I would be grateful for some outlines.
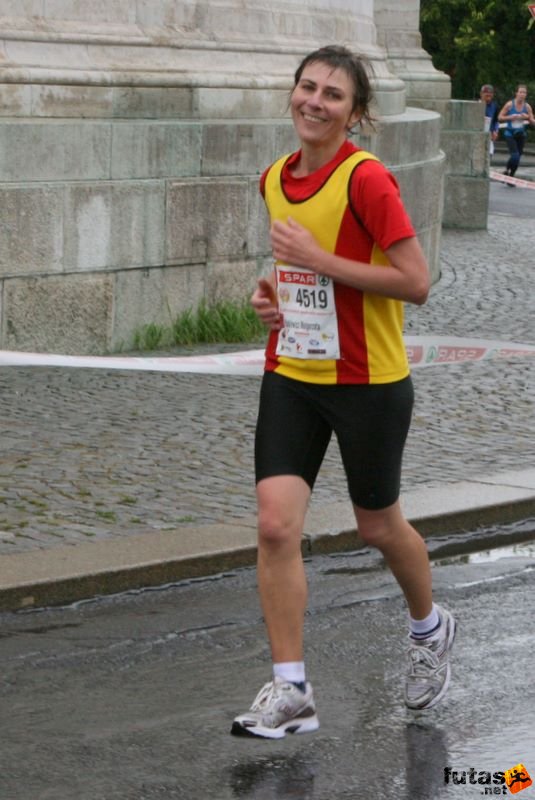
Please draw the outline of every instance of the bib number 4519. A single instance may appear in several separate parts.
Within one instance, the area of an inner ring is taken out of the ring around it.
[[[323,289],[318,290],[305,288],[298,288],[296,296],[296,303],[303,308],[323,309],[327,308],[328,302],[328,297],[327,292]]]

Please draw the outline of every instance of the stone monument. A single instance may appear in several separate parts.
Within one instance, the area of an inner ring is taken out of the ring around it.
[[[418,0],[276,0],[272,1],[203,0],[0,0],[0,348],[75,353],[103,353],[132,347],[134,332],[149,323],[169,326],[180,311],[220,299],[243,299],[271,263],[265,211],[258,190],[258,175],[273,159],[296,146],[287,107],[291,78],[302,55],[326,43],[343,43],[368,56],[374,69],[379,127],[359,134],[358,143],[373,150],[395,174],[436,278],[442,217],[445,162],[441,119],[449,113],[449,80],[434,69],[418,38],[419,4]]]

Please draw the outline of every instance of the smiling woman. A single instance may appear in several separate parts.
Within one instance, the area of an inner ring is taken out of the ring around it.
[[[319,165],[328,161],[332,158],[346,139],[348,131],[360,120],[360,109],[354,98],[353,82],[347,73],[340,69],[334,69],[320,62],[313,62],[303,71],[293,91],[291,99],[291,109],[294,126],[303,147]],[[298,177],[313,169],[310,163],[301,163],[294,169],[294,176]]]
[[[262,175],[260,187],[271,219],[271,245],[276,267],[268,279],[261,279],[252,299],[253,308],[270,330],[256,431],[255,454],[258,513],[258,585],[273,658],[273,680],[263,687],[249,711],[235,718],[231,733],[281,739],[287,732],[311,732],[319,727],[311,685],[306,682],[303,649],[303,627],[307,590],[300,545],[308,502],[333,430],[337,436],[360,536],[368,545],[378,547],[405,593],[410,615],[411,647],[405,695],[406,705],[420,710],[435,705],[445,694],[449,681],[448,657],[456,629],[452,615],[432,602],[430,562],[423,539],[405,519],[399,505],[401,462],[412,411],[413,391],[402,334],[403,302],[424,303],[429,289],[428,265],[401,200],[396,181],[375,156],[350,143],[347,133],[362,120],[370,121],[371,88],[364,61],[343,47],[328,46],[309,54],[296,70],[290,105],[294,127],[300,142],[300,149],[277,160]]]

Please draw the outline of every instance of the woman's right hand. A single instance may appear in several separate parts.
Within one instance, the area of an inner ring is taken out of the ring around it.
[[[251,298],[251,303],[257,315],[262,322],[272,330],[280,330],[282,326],[282,319],[279,311],[276,292],[272,281],[265,278],[260,278],[256,289]]]

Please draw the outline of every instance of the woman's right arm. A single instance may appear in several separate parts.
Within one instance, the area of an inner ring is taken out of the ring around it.
[[[259,278],[258,285],[251,298],[251,303],[257,315],[262,322],[272,330],[280,330],[281,326],[281,317],[278,305],[276,289],[276,275],[274,270],[268,278]]]
[[[499,113],[498,118],[500,122],[506,122],[512,105],[512,101],[508,101],[503,107]]]

